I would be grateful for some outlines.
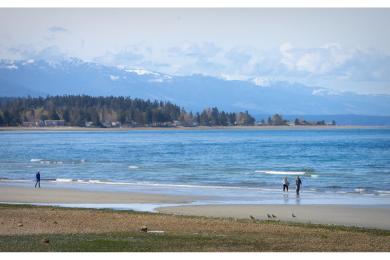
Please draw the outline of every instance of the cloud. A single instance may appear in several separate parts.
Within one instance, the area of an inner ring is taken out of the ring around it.
[[[312,94],[312,95],[317,96],[328,96],[333,95],[333,96],[342,94],[343,93],[338,91],[327,89],[322,88],[318,89],[313,89]]]
[[[46,48],[40,50],[36,50],[31,56],[33,56],[31,58],[38,60],[45,60],[50,62],[53,63],[59,62],[65,59],[66,59],[70,58],[66,55],[66,53],[61,50],[58,46],[54,45],[53,45]]]
[[[220,77],[221,78],[225,80],[231,81],[238,80],[244,81],[248,80],[248,77],[244,75],[232,74],[221,74]]]
[[[65,33],[69,32],[69,30],[63,27],[59,26],[51,26],[53,27],[49,27],[48,30],[49,32],[54,33]]]
[[[265,77],[258,76],[258,77],[253,78],[252,81],[256,86],[266,87],[270,85],[271,81],[269,78]]]
[[[169,48],[168,51],[169,55],[173,57],[182,57],[199,58],[203,59],[207,58],[211,58],[217,55],[222,49],[214,44],[214,43],[209,42],[197,43],[192,43],[186,42],[174,47]]]
[[[143,55],[139,53],[134,52],[130,50],[123,50],[123,51],[116,53],[110,53],[104,57],[112,60],[111,61],[111,62],[115,62],[119,64],[132,62],[141,60],[143,59]]]
[[[36,61],[33,59],[29,59],[25,61],[21,64],[23,65],[25,65],[23,66],[30,64],[32,64]]]
[[[112,75],[108,76],[110,77],[110,80],[114,81],[119,80],[120,77],[118,76]]]
[[[295,48],[289,43],[285,43],[280,46],[280,52],[281,58],[280,63],[286,66],[289,70],[293,70],[311,73],[311,74],[322,75],[330,72],[336,69],[346,63],[349,59],[353,58],[356,51],[355,49],[350,50],[341,48],[341,46],[337,44],[327,44],[321,47],[317,48],[304,49],[302,48]]]
[[[11,64],[4,67],[10,70],[17,70],[18,68],[19,67],[13,64]]]

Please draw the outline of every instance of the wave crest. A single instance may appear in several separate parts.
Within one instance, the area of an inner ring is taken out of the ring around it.
[[[254,172],[259,173],[274,175],[307,175],[307,173],[303,171],[279,171],[263,170],[257,170]]]

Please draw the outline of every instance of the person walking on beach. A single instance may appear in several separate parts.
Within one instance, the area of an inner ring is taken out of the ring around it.
[[[284,178],[282,184],[283,182],[283,192],[287,191],[288,193],[288,187],[289,185],[288,178],[286,177]]]
[[[37,184],[39,189],[40,187],[40,174],[39,170],[36,174],[36,179],[35,188],[37,188]]]
[[[300,190],[302,183],[302,182],[299,176],[297,176],[296,181],[296,194],[299,195]]]

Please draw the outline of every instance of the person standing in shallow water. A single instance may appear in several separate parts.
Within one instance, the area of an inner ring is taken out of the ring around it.
[[[299,176],[297,176],[296,181],[296,194],[299,195],[302,183],[302,182]]]
[[[35,188],[37,188],[37,184],[39,189],[40,187],[40,174],[39,170],[36,174],[36,179]]]
[[[288,179],[286,176],[283,180],[283,192],[287,191],[288,193],[288,188],[289,184]]]

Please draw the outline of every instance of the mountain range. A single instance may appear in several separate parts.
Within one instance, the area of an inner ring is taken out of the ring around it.
[[[0,96],[15,97],[29,95],[33,96],[83,94],[95,96],[129,96],[134,98],[153,99],[170,101],[192,111],[199,111],[206,107],[217,107],[227,111],[242,111],[246,110],[255,115],[264,115],[276,113],[291,115],[333,115],[337,114],[390,116],[390,95],[362,95],[349,92],[336,93],[325,88],[307,86],[302,84],[277,81],[261,86],[252,81],[236,80],[227,80],[220,78],[202,75],[177,76],[136,68],[131,68],[123,66],[109,66],[96,63],[83,61],[75,58],[64,59],[53,63],[45,60],[0,61]]]

